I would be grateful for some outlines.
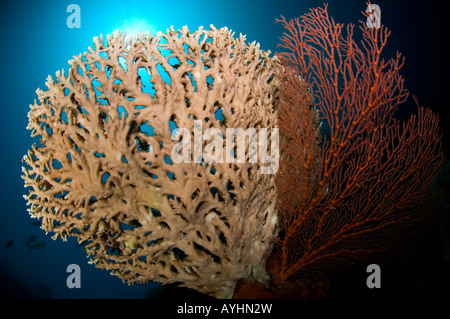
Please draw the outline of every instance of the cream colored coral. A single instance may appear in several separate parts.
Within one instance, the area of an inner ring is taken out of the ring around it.
[[[225,139],[225,128],[276,128],[278,102],[274,60],[255,43],[246,44],[244,36],[237,38],[226,28],[218,29],[211,26],[211,30],[200,29],[192,33],[185,27],[178,31],[170,29],[155,36],[126,37],[116,32],[111,36],[94,38],[95,47],[71,60],[68,74],[57,72],[55,80],[49,76],[46,83],[48,91],[37,90],[39,101],[31,105],[28,127],[34,137],[40,136],[40,145],[34,145],[24,158],[29,167],[23,169],[30,215],[42,220],[43,230],[54,234],[52,238],[75,236],[85,247],[91,263],[108,270],[130,284],[154,281],[165,283],[180,282],[185,286],[222,298],[231,298],[235,283],[240,278],[252,276],[263,282],[267,280],[265,261],[271,249],[277,226],[275,176],[260,174],[260,163],[172,163],[170,159],[171,150],[178,141],[172,139],[170,124],[194,131],[194,120],[202,120],[203,130],[212,127],[220,129]],[[217,119],[215,114],[221,108],[224,120]]]

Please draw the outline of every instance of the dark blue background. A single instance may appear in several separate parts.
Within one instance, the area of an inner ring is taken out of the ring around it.
[[[277,50],[278,39],[283,31],[282,26],[274,21],[282,15],[288,18],[298,17],[310,8],[323,5],[323,1],[297,1],[275,0],[245,1],[241,0],[223,1],[134,1],[65,0],[61,1],[14,1],[2,5],[0,10],[1,38],[0,61],[1,65],[0,88],[1,92],[0,159],[1,179],[0,204],[0,278],[1,292],[10,297],[102,298],[145,298],[151,290],[154,296],[167,296],[170,292],[156,284],[139,285],[130,287],[105,271],[99,270],[88,264],[84,251],[78,248],[74,239],[67,242],[50,240],[38,227],[31,225],[23,197],[24,191],[20,161],[33,142],[26,129],[29,106],[36,97],[35,91],[38,87],[45,89],[45,78],[63,68],[68,69],[67,61],[92,45],[92,37],[113,32],[116,28],[131,28],[135,25],[147,27],[152,31],[165,30],[172,25],[177,28],[187,25],[192,30],[212,24],[219,28],[225,26],[239,34],[246,34],[248,41],[258,41],[263,49]],[[385,57],[393,56],[397,50],[406,55],[406,63],[402,73],[406,78],[406,87],[419,98],[420,102],[440,113],[442,130],[447,129],[449,118],[448,108],[450,44],[448,33],[450,29],[444,8],[430,2],[412,2],[404,1],[375,1],[382,9],[382,23],[392,30]],[[360,12],[366,9],[365,1],[330,1],[329,13],[338,22],[358,24],[358,20],[365,20]],[[80,265],[82,276],[82,289],[71,289],[66,288],[66,266],[73,263]],[[78,4],[81,9],[81,29],[69,29],[66,25],[67,16],[66,7],[72,3]],[[48,244],[41,250],[30,251],[25,243],[32,234]],[[411,99],[404,107],[407,114],[413,105]],[[3,248],[10,239],[14,241],[12,248]],[[444,136],[445,147],[449,139]],[[436,255],[445,253],[438,249]]]

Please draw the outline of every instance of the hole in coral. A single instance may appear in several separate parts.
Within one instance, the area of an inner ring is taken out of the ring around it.
[[[102,176],[101,180],[103,184],[106,184],[110,176],[111,175],[107,172],[105,172]]]
[[[206,79],[208,90],[211,90],[213,86],[214,80],[214,79],[210,74]]]
[[[63,167],[62,163],[57,160],[58,159],[53,159],[52,162],[52,167],[55,169],[61,169]]]
[[[120,255],[119,250],[117,247],[108,247],[107,250],[107,255],[110,256],[118,256]],[[110,260],[114,263],[115,263],[117,262]]]
[[[174,174],[171,172],[169,171],[168,170],[167,175],[171,180],[174,180],[175,178]]]
[[[192,194],[191,199],[195,199],[198,195],[200,192],[201,191],[197,188]]]
[[[148,246],[156,245],[162,243],[164,239],[162,238],[158,238],[160,239],[150,241],[147,243],[147,247]]]
[[[178,128],[178,127],[175,121],[175,115],[172,115],[168,123],[169,123],[169,126],[172,136],[174,136],[174,130]]]
[[[165,155],[165,159],[164,157],[165,163],[166,163],[170,165],[172,165],[172,162],[169,155]]]
[[[229,194],[231,199],[234,200],[235,200],[236,194],[234,192],[230,192],[234,190],[234,188],[233,184],[230,179],[227,184],[227,190]]]
[[[185,43],[182,44],[184,45],[182,45],[184,49],[184,51],[188,56],[189,54],[189,45]]]
[[[213,197],[216,198],[216,194],[217,196],[217,197],[220,202],[224,202],[224,198],[223,197],[216,187],[212,187],[211,189],[210,187],[210,191]]]
[[[192,87],[194,88],[194,92],[198,92],[197,91],[196,81],[195,81],[193,76],[191,72],[189,71],[188,70],[187,74],[191,82]],[[183,76],[184,78],[184,75]]]
[[[136,220],[132,220],[127,223],[122,223],[120,224],[122,229],[125,230],[132,230],[140,227],[142,225]]]
[[[108,79],[110,80],[111,78],[111,72],[113,68],[111,67],[113,66],[108,65],[107,64],[105,68],[105,72],[106,74]]]
[[[62,111],[61,114],[60,119],[61,123],[68,124],[68,118],[66,112]]]
[[[139,137],[136,137],[136,142],[138,146],[138,150],[140,151],[149,152],[150,150],[150,144],[148,143],[144,140]]]
[[[219,122],[225,123],[225,119],[223,115],[223,111],[221,106],[219,109],[218,108],[214,115],[216,120],[221,121]]]
[[[225,236],[223,232],[220,232],[219,236],[219,240],[226,246],[227,246],[227,241]]]
[[[135,105],[135,110],[144,109],[147,107],[141,105],[137,105],[136,107]],[[141,113],[139,112],[135,112],[135,115],[139,115]]]
[[[109,105],[109,101],[100,97],[103,93],[104,92],[101,92],[99,88],[102,88],[102,86],[100,82],[99,82],[97,78],[95,78],[91,81],[95,94],[97,103],[98,102],[100,102],[101,105]]]
[[[160,211],[154,208],[151,208],[152,214],[154,217],[160,217],[161,215]]]
[[[159,225],[163,228],[166,228],[170,230],[170,227],[166,222],[162,221],[158,223],[160,224]]]
[[[76,66],[77,68],[77,72],[82,76],[84,76],[84,73],[81,67],[77,64]]]
[[[97,198],[94,196],[92,196],[89,200],[88,205],[91,205],[95,203],[96,201],[97,203]]]
[[[89,114],[81,105],[77,105],[78,110],[82,113],[85,114]]]
[[[208,250],[202,246],[194,242],[193,244],[195,249],[199,251],[200,252],[205,253],[211,256],[212,257],[214,262],[217,263],[221,263],[221,258],[218,256],[212,253]]]
[[[148,124],[148,121],[144,122],[146,123],[140,125],[140,131],[149,136],[153,136],[157,134],[154,131],[153,127]]]
[[[127,71],[127,61],[125,57],[121,56],[119,56],[118,59],[118,61],[120,65],[123,69],[126,73]]]
[[[171,80],[170,76],[164,68],[159,62],[156,67],[158,72],[161,77],[163,81],[171,86]]]
[[[101,126],[103,127],[103,121],[108,122],[108,117],[106,113],[102,112],[100,112],[99,115],[99,121]]]
[[[59,192],[54,195],[55,198],[63,199],[64,200],[66,195],[70,193],[67,191],[63,191],[65,192]]]
[[[139,259],[139,260],[144,263],[147,263],[147,259],[146,256],[141,256],[137,258]]]
[[[109,53],[105,51],[101,51],[100,53],[99,51],[99,55],[104,59],[110,59],[108,54]]]
[[[178,272],[177,268],[173,265],[171,265],[171,271],[176,274],[178,274]]]
[[[180,66],[181,64],[177,57],[176,57],[173,56],[168,59],[169,66],[170,65],[172,66],[174,70],[177,70]]]
[[[149,94],[153,99],[156,92],[156,91],[152,82],[151,84],[151,74],[144,68],[142,67],[138,69],[138,74],[141,80],[142,86],[141,85],[142,92],[148,94]]]
[[[70,143],[71,141],[72,146],[75,146],[75,149],[79,152],[81,152],[81,150],[75,142],[69,137]],[[80,138],[82,139],[83,142],[84,140],[84,138]]]
[[[175,246],[172,250],[173,253],[175,258],[177,259],[175,260],[179,260],[184,261],[187,257],[187,256],[184,251],[176,247]]]
[[[144,169],[142,169],[142,172],[149,176],[150,177],[154,179],[155,179],[159,178],[155,175]]]
[[[122,118],[124,115],[124,118],[127,118],[128,117],[128,113],[123,106],[119,105],[117,109],[117,110],[119,114],[119,118]]]

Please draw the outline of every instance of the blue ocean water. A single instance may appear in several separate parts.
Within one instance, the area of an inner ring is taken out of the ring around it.
[[[282,26],[274,22],[281,14],[288,18],[298,17],[312,7],[322,6],[323,1],[265,1],[244,1],[240,0],[220,1],[142,1],[132,0],[124,1],[65,0],[61,1],[24,1],[2,4],[0,19],[2,34],[0,56],[1,69],[0,84],[1,95],[0,156],[1,181],[0,236],[0,278],[1,292],[9,297],[50,298],[130,298],[163,297],[169,293],[157,283],[129,286],[107,272],[88,265],[84,250],[77,248],[77,242],[71,238],[68,242],[54,241],[35,225],[31,223],[23,196],[25,191],[21,177],[21,159],[34,142],[26,129],[29,106],[36,98],[36,88],[45,88],[45,80],[49,74],[54,75],[57,70],[69,68],[67,61],[92,45],[92,38],[101,34],[105,35],[116,29],[135,31],[164,31],[172,25],[177,29],[186,25],[193,31],[200,26],[209,27],[210,23],[218,28],[225,26],[239,34],[245,34],[249,42],[258,41],[263,49],[277,51],[278,39],[283,31]],[[382,10],[382,23],[393,31],[386,52],[387,57],[392,56],[398,50],[406,56],[406,63],[402,73],[406,78],[406,87],[418,97],[421,103],[441,113],[441,127],[446,128],[448,123],[448,103],[444,95],[449,86],[449,36],[443,31],[448,23],[442,20],[443,15],[438,7],[422,6],[409,6],[407,1],[377,1]],[[357,24],[363,17],[360,12],[366,9],[365,1],[331,1],[329,11],[336,21]],[[81,269],[81,289],[69,289],[66,284],[67,275],[66,269],[69,264],[78,264]],[[81,8],[81,28],[68,28],[66,21],[70,13],[66,9],[73,2]],[[36,242],[44,241],[46,245],[41,249],[30,250],[25,243],[33,235],[37,236]]]

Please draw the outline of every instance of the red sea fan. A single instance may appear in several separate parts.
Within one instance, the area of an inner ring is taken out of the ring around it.
[[[398,106],[408,98],[408,91],[403,87],[404,80],[399,73],[404,61],[399,52],[395,58],[385,61],[381,56],[390,32],[384,27],[371,29],[364,24],[360,27],[364,39],[359,45],[353,40],[354,25],[349,25],[346,29],[329,17],[326,7],[311,10],[299,19],[286,21],[284,17],[280,20],[287,32],[281,37],[281,45],[286,51],[277,55],[288,71],[282,78],[287,84],[281,88],[280,132],[284,142],[281,146],[281,162],[277,182],[277,188],[282,229],[279,248],[275,255],[278,263],[272,271],[275,282],[281,283],[301,273],[311,273],[331,268],[345,259],[362,257],[379,252],[386,252],[386,245],[399,240],[409,227],[427,217],[430,210],[423,208],[431,199],[430,185],[445,159],[440,149],[438,118],[431,110],[418,106],[418,114],[413,116],[405,123],[396,120],[394,114]],[[324,134],[323,141],[317,136],[318,125],[314,118],[318,115],[328,134]]]

